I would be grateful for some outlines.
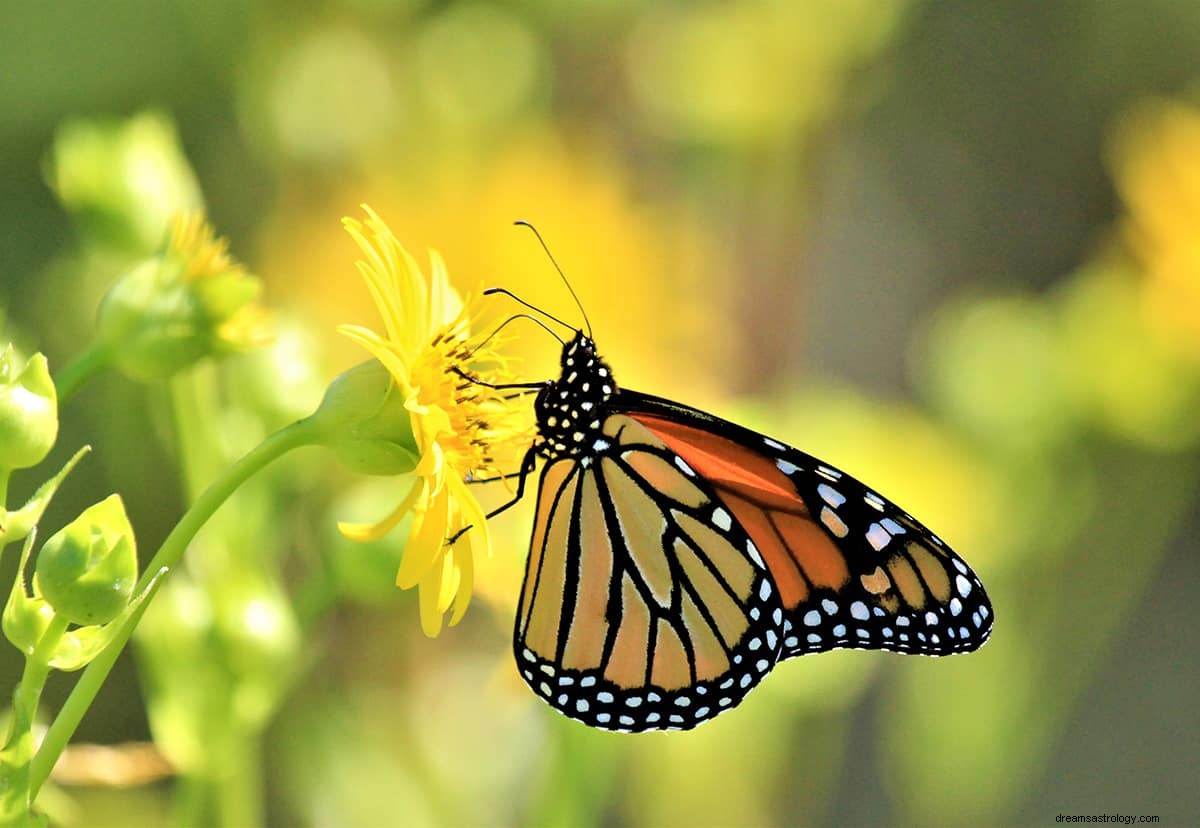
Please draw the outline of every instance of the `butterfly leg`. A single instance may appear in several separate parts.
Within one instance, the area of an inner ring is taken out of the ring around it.
[[[531,390],[540,389],[546,386],[548,382],[544,381],[525,383],[493,384],[481,380],[468,374],[456,366],[451,366],[451,370],[462,378],[470,385],[478,385],[495,390],[505,390],[518,389]]]
[[[526,482],[529,475],[535,468],[537,456],[537,445],[535,444],[528,449],[522,460],[520,471],[515,475],[507,475],[506,477],[518,476],[517,490],[513,498],[485,515],[485,520],[489,520],[509,509],[522,499],[524,495]],[[473,524],[465,527],[447,539],[446,544],[451,546],[464,534],[473,528]]]

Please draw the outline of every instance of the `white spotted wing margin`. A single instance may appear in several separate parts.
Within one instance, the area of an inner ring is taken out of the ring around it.
[[[722,507],[713,490],[658,439],[633,419],[616,414],[604,422],[605,441],[591,454],[550,460],[542,471],[533,538],[514,629],[514,647],[518,670],[535,693],[564,714],[594,727],[627,732],[669,729],[689,729],[737,705],[773,667],[781,652],[786,622],[778,594],[749,537]]]
[[[712,489],[740,515],[755,519],[751,535],[762,550],[784,606],[788,628],[781,659],[840,648],[881,649],[907,654],[938,656],[974,651],[987,641],[993,626],[992,607],[980,579],[957,553],[911,515],[848,474],[801,451],[753,431],[678,403],[622,389],[610,403],[612,409],[674,423],[714,438],[728,450],[719,460],[736,466],[765,462],[780,473],[797,500],[790,511],[714,480]],[[779,515],[803,522],[811,528],[807,543],[790,543]],[[672,447],[701,467],[714,460],[674,439]],[[838,576],[814,575],[823,556],[837,555]],[[784,548],[788,554],[768,554]]]

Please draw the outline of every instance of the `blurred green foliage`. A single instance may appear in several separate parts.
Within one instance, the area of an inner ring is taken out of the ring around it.
[[[403,528],[371,546],[349,544],[332,530],[337,519],[377,520],[401,490],[395,480],[355,478],[316,453],[293,456],[241,490],[199,537],[139,628],[137,659],[121,662],[78,737],[118,745],[152,738],[175,772],[159,783],[130,769],[128,791],[79,780],[51,790],[45,804],[62,824],[583,825],[1002,824],[1052,821],[1056,813],[1147,813],[1184,825],[1200,814],[1193,769],[1200,733],[1194,702],[1200,423],[1200,173],[1195,55],[1200,49],[1200,10],[1190,3],[812,3],[446,2],[342,0],[305,8],[265,2],[10,5],[0,16],[0,293],[7,336],[60,370],[93,338],[98,303],[118,275],[162,248],[166,204],[206,207],[236,255],[264,280],[278,331],[270,348],[197,365],[162,384],[90,383],[62,411],[53,469],[85,441],[97,448],[46,514],[46,537],[104,494],[121,492],[143,553],[155,549],[199,490],[267,433],[315,408],[329,377],[362,357],[334,340],[337,322],[375,323],[337,220],[368,200],[407,243],[440,248],[463,289],[499,283],[556,312],[574,312],[539,251],[507,226],[516,217],[537,222],[570,276],[622,383],[705,407],[780,437],[855,473],[923,518],[973,563],[996,603],[996,634],[978,655],[937,661],[849,651],[787,662],[735,712],[690,733],[630,737],[590,731],[539,706],[512,670],[508,639],[529,526],[528,512],[496,521],[494,560],[480,563],[477,601],[462,624],[432,642],[420,635],[414,596],[392,588]],[[532,330],[516,344],[531,378],[554,370],[556,344]],[[14,651],[0,657],[0,686],[15,684],[21,665]],[[40,477],[15,478],[11,502],[21,502]],[[60,704],[70,684],[50,681],[47,704]]]

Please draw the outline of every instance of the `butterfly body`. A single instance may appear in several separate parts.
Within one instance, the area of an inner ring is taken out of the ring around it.
[[[563,347],[560,377],[540,388],[534,405],[539,434],[522,469],[531,469],[534,455],[543,458],[532,543],[514,629],[514,648],[519,671],[534,692],[563,713],[595,727],[625,731],[690,728],[736,705],[781,659],[846,647],[940,656],[977,649],[991,632],[991,609],[980,581],[961,558],[911,516],[852,477],[799,450],[706,413],[667,400],[619,388],[590,338],[579,332]]]

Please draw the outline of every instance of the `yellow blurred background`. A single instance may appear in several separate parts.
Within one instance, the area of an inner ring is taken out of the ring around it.
[[[364,355],[333,331],[342,322],[379,325],[339,219],[369,202],[421,261],[436,247],[461,290],[500,285],[576,325],[579,313],[534,238],[511,222],[533,221],[572,281],[619,382],[742,421],[849,470],[914,512],[972,562],[996,604],[996,632],[980,653],[941,661],[850,651],[788,661],[734,712],[689,733],[627,736],[591,731],[540,705],[515,675],[508,640],[529,532],[529,508],[494,520],[495,557],[481,564],[477,598],[463,623],[431,641],[420,634],[415,596],[392,587],[403,531],[365,548],[337,537],[337,519],[377,520],[397,498],[401,482],[353,477],[317,451],[293,456],[236,498],[189,553],[189,579],[114,673],[77,735],[80,742],[127,745],[153,739],[177,769],[158,781],[111,785],[62,778],[43,800],[58,824],[89,826],[259,822],[282,826],[470,825],[661,826],[1052,824],[1057,814],[1157,814],[1168,826],[1200,819],[1197,606],[1200,582],[1200,122],[1200,5],[1164,0],[1075,4],[740,0],[728,2],[330,0],[322,3],[63,2],[7,5],[0,18],[0,292],[6,337],[62,366],[90,340],[97,300],[134,250],[157,241],[156,205],[195,192],[235,255],[263,279],[279,333],[271,350],[204,365],[166,388],[105,376],[67,404],[51,467],[86,442],[95,448],[46,517],[55,527],[112,490],[124,495],[145,561],[208,478],[271,429],[313,409],[329,379]],[[558,343],[528,324],[512,346],[530,380],[555,371]],[[215,790],[250,804],[219,815],[195,807]],[[11,647],[0,654],[0,687],[16,682],[21,660]],[[271,607],[275,624],[247,633],[245,607]],[[55,676],[46,703],[61,704],[73,677]],[[223,744],[230,708],[247,724]],[[39,482],[32,474],[13,482],[17,497]],[[81,164],[65,192],[65,156]],[[496,297],[495,320],[515,309]]]

